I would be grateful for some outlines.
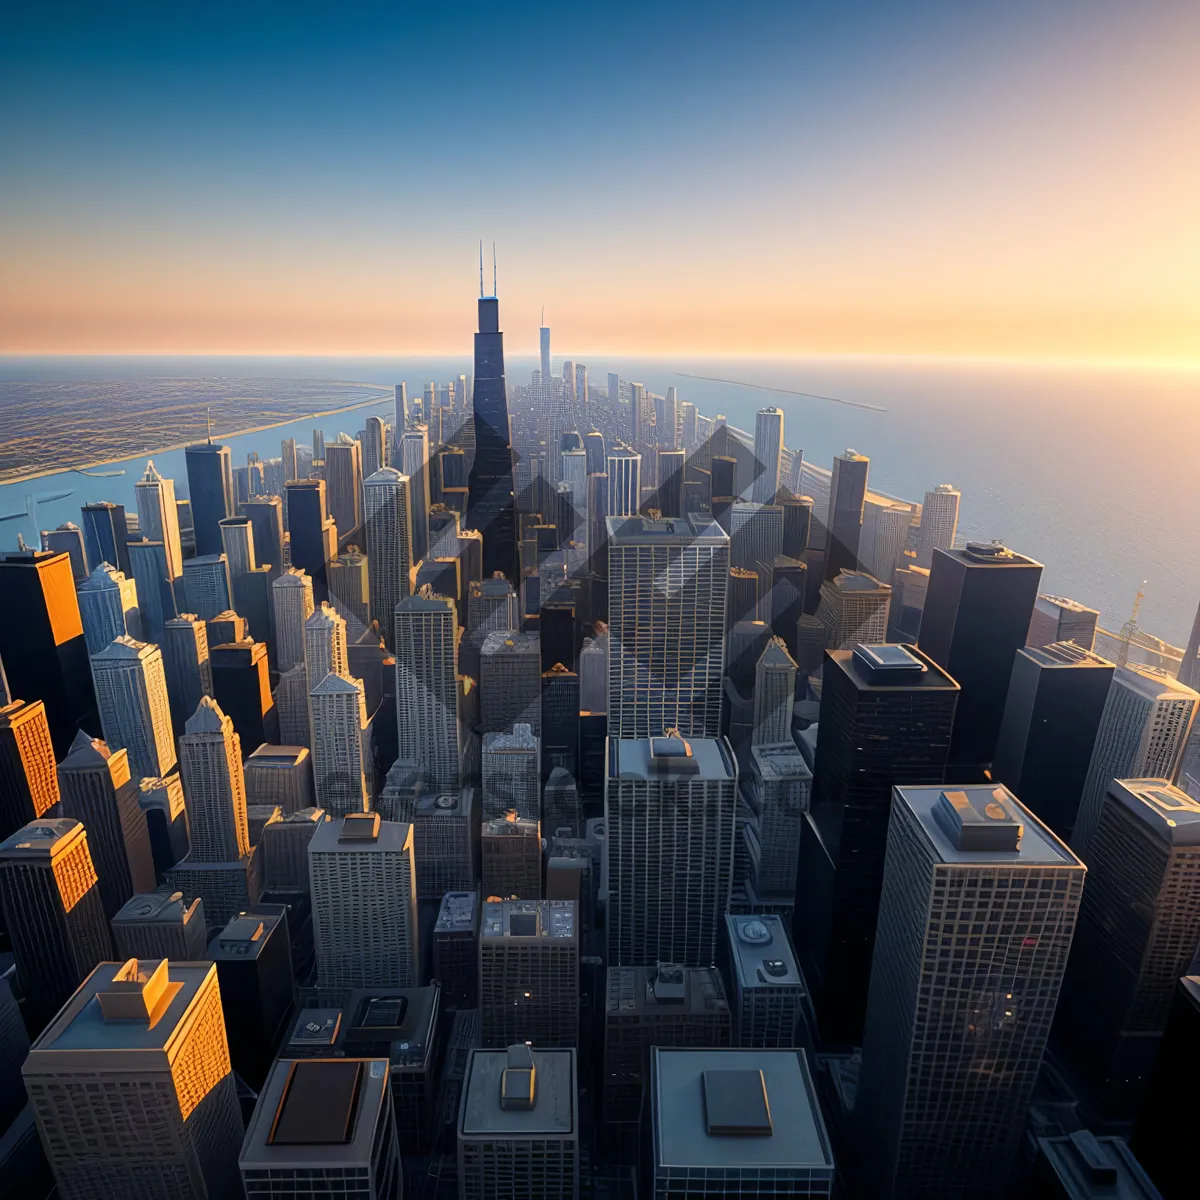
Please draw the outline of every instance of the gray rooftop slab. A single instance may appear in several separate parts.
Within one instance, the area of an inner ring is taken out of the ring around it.
[[[724,739],[687,738],[693,758],[699,769],[697,773],[680,777],[689,780],[720,780],[736,778],[736,766]],[[619,777],[623,779],[643,779],[654,780],[674,778],[667,774],[661,774],[651,766],[651,739],[621,739],[612,741]]]
[[[803,985],[803,980],[796,963],[794,952],[781,917],[776,914],[727,914],[726,919],[732,958],[739,979],[743,987],[771,987]]]
[[[1165,841],[1178,846],[1200,846],[1200,803],[1164,778],[1140,778],[1124,780],[1113,780],[1108,786],[1108,796],[1115,797]]]
[[[833,1168],[833,1158],[804,1051],[753,1049],[653,1049],[652,1069],[655,1092],[654,1120],[659,1166],[757,1169],[820,1167]],[[765,1137],[710,1136],[707,1132],[701,1077],[704,1071],[762,1070],[774,1133]]]
[[[500,1108],[501,1075],[508,1063],[507,1051],[476,1050],[472,1053],[463,1090],[460,1114],[460,1131],[467,1136],[496,1136],[512,1138],[530,1138],[542,1136],[566,1137],[575,1133],[577,1125],[577,1094],[575,1050],[532,1050],[535,1067],[535,1106],[530,1110]]]
[[[639,516],[606,518],[609,541],[616,540],[624,545],[640,544],[649,546],[660,545],[684,546],[696,543],[716,545],[728,544],[729,537],[717,522],[705,514],[693,513],[684,517],[655,521]]]

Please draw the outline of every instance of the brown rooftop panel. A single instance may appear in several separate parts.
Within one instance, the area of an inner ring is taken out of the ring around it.
[[[294,1145],[347,1144],[352,1140],[354,1121],[363,1065],[359,1060],[311,1059],[293,1063],[282,1094],[268,1141],[276,1145]]]

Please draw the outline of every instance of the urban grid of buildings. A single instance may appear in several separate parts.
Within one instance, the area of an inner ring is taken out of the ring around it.
[[[552,357],[548,326],[529,383],[508,381],[495,291],[479,298],[473,374],[396,391],[358,434],[284,441],[278,458],[240,462],[212,438],[185,450],[186,489],[147,461],[130,509],[99,501],[0,564],[0,1192],[68,1200],[341,1196],[477,1200],[795,1196],[939,1200],[1195,1196],[1189,1096],[1200,1064],[1200,618],[1181,662],[1128,626],[1110,636],[1085,603],[1041,591],[1042,564],[1001,544],[960,537],[960,490],[940,483],[912,503],[869,490],[870,458],[850,449],[823,470],[787,444],[784,410],[764,406],[746,432],[684,398]]]

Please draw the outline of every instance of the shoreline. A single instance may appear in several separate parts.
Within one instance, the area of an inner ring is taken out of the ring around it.
[[[144,455],[149,457],[185,448],[196,443],[190,440],[164,446],[143,450],[117,457],[75,465],[41,470],[8,478],[0,477],[0,488],[13,484],[26,482],[57,475],[73,474],[125,462]],[[378,399],[359,402],[352,405],[305,414],[299,414],[283,420],[226,432],[213,431],[214,438],[233,438],[282,427],[298,421],[321,418],[380,404],[384,401],[382,396]],[[376,388],[385,394],[392,390],[383,385],[360,384],[358,386]]]

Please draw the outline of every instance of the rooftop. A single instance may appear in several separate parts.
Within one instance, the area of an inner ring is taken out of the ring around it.
[[[92,770],[98,767],[106,767],[113,754],[105,742],[98,738],[92,738],[81,729],[76,735],[66,756],[58,765],[58,771]]]
[[[938,861],[958,865],[1002,865],[1082,867],[1080,860],[1002,785],[985,784],[945,790],[937,787],[893,787],[893,804],[905,804],[915,815]]]
[[[349,1055],[360,1054],[383,1055],[385,1047],[392,1065],[425,1066],[435,1042],[439,1005],[439,989],[437,985],[401,989],[373,988],[354,990],[350,995],[344,1008],[339,1043],[341,1051]]]
[[[156,646],[139,641],[123,633],[115,639],[104,649],[91,657],[93,661],[130,660],[144,658],[158,651]]]
[[[812,778],[812,772],[795,742],[789,741],[775,744],[759,744],[751,747],[750,755],[762,778]]]
[[[247,758],[244,765],[265,768],[290,769],[296,767],[310,757],[309,748],[301,746],[274,745],[263,743]]]
[[[531,725],[524,723],[516,723],[511,732],[501,733],[502,732],[485,733],[483,737],[483,752],[521,751],[526,752],[536,750],[540,741],[532,732]]]
[[[534,1074],[533,1105],[507,1106],[502,1103],[502,1082],[510,1061],[509,1051],[474,1049],[467,1067],[459,1118],[460,1132],[465,1136],[515,1138],[570,1137],[578,1132],[575,1050],[531,1050]]]
[[[482,645],[481,654],[492,656],[497,655],[514,655],[523,654],[540,656],[540,639],[537,633],[524,633],[510,630],[506,631],[493,630],[489,632]]]
[[[82,823],[72,818],[43,818],[28,823],[0,843],[0,857],[7,859],[38,860],[50,861],[73,848],[77,842],[87,837]]]
[[[707,545],[728,545],[729,537],[716,521],[701,513],[695,513],[684,517],[653,521],[640,516],[622,517],[610,517],[606,519],[609,540],[625,544],[664,545],[686,546],[695,543]]]
[[[208,945],[208,956],[215,961],[225,961],[247,958],[257,958],[265,947],[271,932],[285,920],[283,911],[273,912],[266,906],[260,910],[256,908],[248,912],[241,912],[229,920],[224,928]]]
[[[325,1048],[331,1053],[338,1036],[342,1019],[342,1010],[335,1008],[305,1008],[300,1011],[297,1017],[287,1044],[299,1048]]]
[[[805,986],[796,963],[794,952],[783,921],[778,914],[744,915],[726,914],[726,922],[732,960],[742,988],[792,986]]]
[[[206,695],[201,698],[195,711],[185,722],[185,734],[222,733],[228,720],[223,711],[214,699]]]
[[[113,922],[161,923],[175,925],[184,924],[203,902],[197,898],[187,905],[182,892],[176,891],[169,894],[159,892],[133,895],[112,918]]]
[[[1052,606],[1072,612],[1079,613],[1086,613],[1099,616],[1098,611],[1072,599],[1047,593],[1042,593],[1037,596],[1036,607],[1047,607]]]
[[[901,644],[857,646],[854,650],[829,650],[824,663],[826,672],[836,665],[859,690],[876,692],[894,689],[898,691],[929,690],[959,691],[959,684],[915,645]]]
[[[891,586],[882,582],[875,577],[865,572],[847,570],[843,569],[838,574],[834,580],[825,582],[822,587],[829,586],[841,592],[865,593],[870,592],[891,592]]]
[[[1160,1193],[1139,1163],[1125,1140],[1118,1137],[1097,1137],[1090,1130],[1083,1129],[1062,1136],[1037,1139],[1039,1150],[1056,1174],[1066,1196],[1073,1200],[1097,1200],[1101,1196],[1107,1200],[1161,1200]]]
[[[804,1051],[755,1049],[663,1049],[652,1049],[653,1129],[657,1164],[666,1168],[833,1169],[833,1158]]]
[[[1114,680],[1119,681],[1127,687],[1150,699],[1195,699],[1199,694],[1191,688],[1181,683],[1169,672],[1161,668],[1141,663],[1129,662],[1116,668]]]
[[[1017,554],[998,542],[968,542],[966,546],[949,550],[938,548],[934,550],[933,559],[936,563],[938,555],[944,555],[969,568],[1024,567],[1034,566],[1041,568],[1041,564],[1030,558]]]
[[[35,1050],[56,1052],[81,1051],[168,1051],[181,1021],[210,976],[215,980],[216,966],[210,962],[189,963],[131,959],[124,963],[99,963],[33,1045]],[[110,1070],[122,1065],[137,1070],[137,1062],[114,1057]]]
[[[486,901],[482,907],[480,938],[535,938],[543,940],[575,939],[576,933],[576,917],[574,901],[520,900]]]
[[[449,892],[443,895],[435,927],[435,932],[460,931],[476,931],[478,920],[478,892]]]
[[[621,779],[655,780],[676,777],[696,780],[735,779],[737,773],[733,757],[725,739],[686,739],[690,754],[672,753],[675,747],[671,744],[685,740],[669,737],[648,739],[610,739],[610,761],[615,762],[616,770],[612,773]]]
[[[1048,668],[1067,667],[1102,667],[1111,671],[1115,664],[1073,642],[1059,642],[1040,647],[1024,647],[1017,651],[1041,666]]]
[[[362,813],[317,823],[317,828],[308,844],[308,854],[348,852],[361,853],[404,852],[412,844],[412,826],[407,823],[381,820],[378,813]]]
[[[1107,794],[1119,801],[1163,840],[1175,846],[1200,846],[1200,803],[1166,779],[1151,778],[1147,779],[1111,780]]]
[[[657,967],[610,968],[607,973],[606,1013],[611,1016],[629,1016],[637,1014],[683,1012],[696,1014],[728,1012],[728,1005],[719,972],[714,968],[689,968],[673,965],[661,964]]]

